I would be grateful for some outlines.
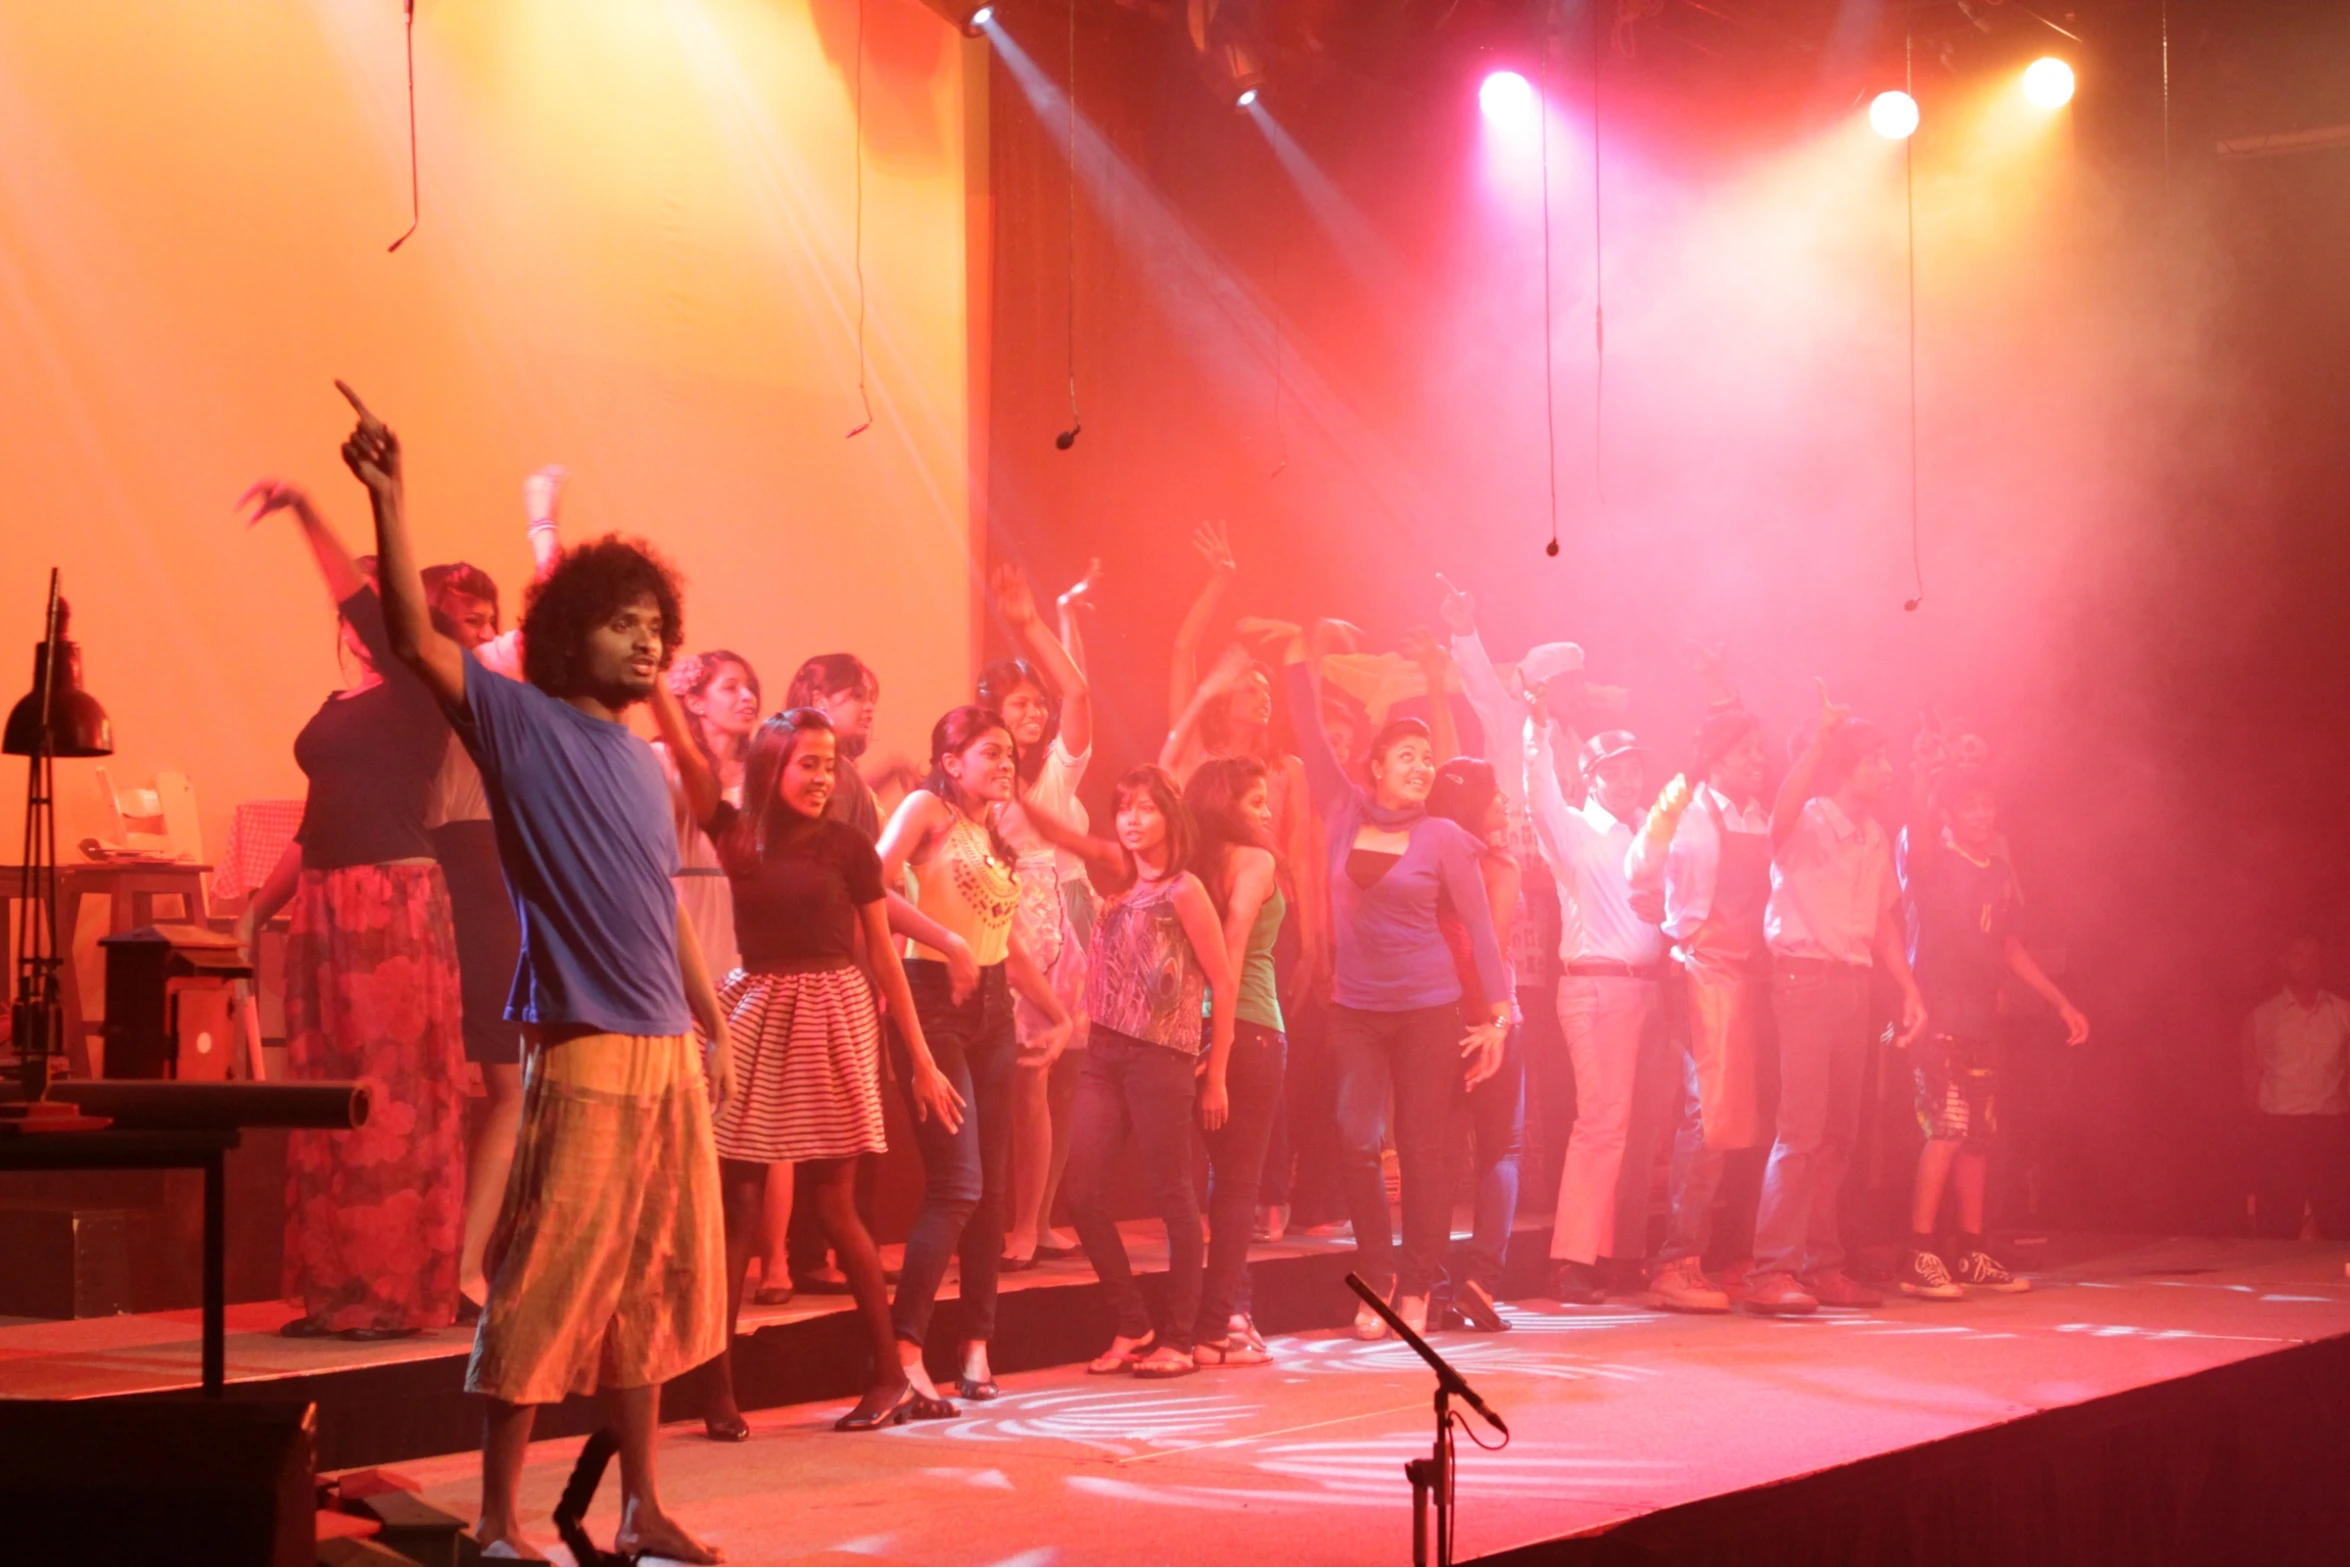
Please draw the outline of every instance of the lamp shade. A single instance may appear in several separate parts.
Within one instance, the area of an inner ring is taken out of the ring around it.
[[[51,685],[47,725],[49,744],[44,746],[40,696],[51,643],[36,645],[33,687],[10,711],[0,749],[7,755],[35,756],[45,751],[58,758],[83,758],[107,756],[113,754],[111,723],[101,703],[81,688],[79,648],[74,642],[61,639],[54,644],[62,655],[56,681]]]

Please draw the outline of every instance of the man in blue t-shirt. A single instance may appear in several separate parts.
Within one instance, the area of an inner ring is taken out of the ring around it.
[[[1913,1049],[1919,1121],[1927,1139],[1920,1154],[1913,1197],[1912,1234],[1901,1274],[1902,1292],[1929,1300],[1962,1299],[1965,1285],[2009,1293],[2030,1288],[1989,1254],[1983,1238],[1988,1143],[1994,1127],[1994,1035],[2000,986],[2011,972],[2042,996],[2062,1018],[2070,1045],[2086,1041],[2089,1024],[2038,966],[2015,932],[2022,894],[1997,829],[1996,800],[1985,775],[1963,767],[1941,775],[1932,788],[1926,843],[1905,842],[1901,861],[1912,971],[1928,1012],[1929,1028]],[[1945,1186],[1956,1186],[1960,1232],[1948,1266],[1936,1246],[1939,1217]]]
[[[670,879],[678,863],[667,789],[657,759],[622,719],[651,693],[681,639],[675,578],[648,551],[613,536],[566,551],[532,591],[523,623],[526,683],[498,677],[433,627],[405,523],[398,439],[339,381],[359,417],[342,456],[371,494],[383,603],[393,649],[432,689],[482,774],[523,940],[506,1016],[536,1031],[526,1073],[524,1119],[489,1262],[490,1284],[466,1384],[489,1399],[478,1539],[485,1556],[529,1556],[515,1494],[536,1406],[603,1386],[613,1389],[624,1484],[618,1551],[705,1563],[723,1559],[661,1510],[652,1461],[661,1384],[724,1348],[723,1240],[710,1103],[734,1092],[728,1035],[689,922],[680,920]],[[692,1034],[697,1020],[711,1043],[706,1067]]]

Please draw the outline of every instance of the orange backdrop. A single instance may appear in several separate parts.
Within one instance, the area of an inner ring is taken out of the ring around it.
[[[913,0],[866,0],[862,267],[873,428],[844,440],[859,420],[855,0],[422,0],[415,29],[423,227],[396,255],[385,247],[409,222],[406,107],[399,0],[212,5],[152,2],[0,8],[0,701],[25,689],[48,566],[62,565],[90,685],[115,717],[118,785],[176,766],[192,776],[214,856],[237,800],[300,794],[292,736],[338,679],[331,611],[306,554],[282,517],[248,533],[232,510],[241,489],[265,473],[307,484],[357,552],[368,547],[364,502],[335,455],[348,419],[330,378],[348,378],[403,435],[423,559],[466,558],[492,571],[514,616],[529,569],[519,485],[542,462],[569,465],[568,532],[638,531],[660,544],[686,574],[688,646],[733,646],[756,662],[772,707],[801,657],[843,647],[863,653],[884,677],[881,751],[918,750],[930,719],[968,691],[972,656],[964,237],[965,46]],[[100,825],[89,763],[66,763],[60,785],[69,842]],[[0,813],[12,824],[20,771],[0,770]]]

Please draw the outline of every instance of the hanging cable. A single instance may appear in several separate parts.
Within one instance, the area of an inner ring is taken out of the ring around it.
[[[1558,468],[1555,405],[1555,349],[1553,320],[1552,235],[1548,149],[1548,107],[1551,91],[1552,40],[1557,12],[1555,1],[1546,11],[1542,39],[1541,87],[1538,96],[1538,122],[1542,223],[1542,276],[1545,425],[1550,536],[1544,554],[1554,558],[1560,553],[1558,510]]]
[[[396,252],[417,230],[420,223],[420,183],[418,173],[417,134],[415,98],[414,34],[415,0],[404,0],[404,27],[406,54],[408,129],[411,170],[412,221],[408,228],[388,246],[388,252]]]
[[[863,418],[844,438],[852,439],[872,426],[873,419],[868,386],[868,361],[866,344],[867,288],[862,262],[864,205],[863,136],[863,91],[865,44],[866,0],[858,0],[855,53],[854,134],[855,203],[853,252],[858,303],[857,322],[858,387]]]
[[[2171,57],[2167,0],[2162,0],[2159,10],[2161,67],[2163,168],[2166,181],[2170,175],[2172,151],[2171,100]]]
[[[1288,451],[1282,409],[1283,375],[1282,370],[1282,349],[1283,319],[1280,301],[1277,296],[1273,303],[1273,421],[1277,447],[1277,462],[1268,477],[1277,477],[1288,467]]]
[[[1922,575],[1919,490],[1919,435],[1916,264],[1914,191],[1914,151],[1915,133],[1904,139],[1905,248],[1907,298],[1909,452],[1909,503],[1914,595],[1903,603],[1905,612],[1914,612],[1921,606],[1925,593]],[[1905,90],[1914,98],[1913,41],[1905,37]]]
[[[1077,0],[1069,0],[1066,80],[1067,120],[1067,218],[1065,265],[1065,347],[1070,427],[1055,437],[1055,448],[1065,452],[1073,447],[1082,429],[1078,411],[1075,354],[1075,268],[1077,205],[1077,121],[1075,72],[1077,49]]]
[[[1592,427],[1592,455],[1596,510],[1604,513],[1605,501],[1603,446],[1605,379],[1604,283],[1604,219],[1602,141],[1602,48],[1598,0],[1587,0],[1591,24],[1591,65],[1593,180],[1593,266],[1595,355]]]

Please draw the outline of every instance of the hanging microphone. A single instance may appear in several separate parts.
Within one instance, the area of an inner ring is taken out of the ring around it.
[[[1554,538],[1547,543],[1545,547],[1546,556],[1555,558],[1560,552],[1559,542]]]
[[[1081,431],[1082,425],[1073,422],[1071,428],[1056,435],[1054,443],[1058,450],[1066,452],[1073,447]]]
[[[1916,612],[1922,603],[1922,595],[1904,601],[1903,607],[1906,612]]]

